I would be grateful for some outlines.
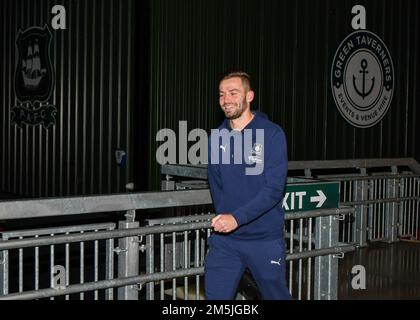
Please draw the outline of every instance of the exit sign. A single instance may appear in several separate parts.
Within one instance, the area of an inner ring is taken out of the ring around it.
[[[304,211],[334,208],[338,208],[339,202],[339,182],[316,182],[305,183],[287,184],[285,194],[283,200],[283,207],[285,211]]]

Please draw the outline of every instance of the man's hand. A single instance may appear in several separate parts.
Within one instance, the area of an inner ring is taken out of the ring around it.
[[[238,225],[233,215],[229,214],[220,214],[218,215],[212,219],[212,226],[216,232],[227,233],[234,231],[238,226]]]

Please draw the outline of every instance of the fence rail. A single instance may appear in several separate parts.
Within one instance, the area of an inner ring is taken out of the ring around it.
[[[340,223],[340,241],[347,242],[354,242],[361,246],[367,246],[369,242],[379,241],[394,242],[404,238],[415,240],[420,240],[420,213],[419,209],[420,197],[420,166],[414,158],[396,158],[392,159],[358,159],[307,161],[289,161],[289,177],[299,177],[314,178],[324,180],[340,182],[340,204],[348,206],[353,206],[357,209],[354,217],[348,217]],[[207,179],[207,167],[203,165],[164,165],[161,171],[167,178],[161,184],[165,189],[169,187],[176,188],[177,184],[171,180],[171,176],[188,178]]]
[[[125,214],[125,219],[114,225],[67,226],[58,228],[13,231],[1,233],[0,248],[0,299],[38,299],[60,297],[70,299],[202,299],[203,264],[209,235],[211,214],[201,211],[200,206],[211,205],[210,191],[206,189],[124,194],[116,195],[13,201],[0,201],[0,221],[47,217],[59,217],[100,213]],[[365,246],[372,241],[393,242],[405,237],[420,239],[419,225],[420,177],[419,165],[412,159],[356,160],[290,163],[289,170],[303,170],[305,176],[340,182],[340,208],[286,213],[285,230],[287,249],[287,269],[289,290],[296,299],[336,299],[338,282],[338,258],[360,246]],[[136,210],[170,208],[182,209],[187,207],[191,216],[162,219],[148,219],[142,227],[136,219]],[[173,184],[168,175],[172,172],[187,174],[191,168],[184,166],[180,168],[166,168],[161,171],[167,175],[166,186]],[[55,270],[62,264],[65,271],[64,279],[58,286],[56,281],[61,279]],[[351,168],[352,172],[330,174],[326,169]],[[202,177],[205,167],[193,167],[193,175]]]
[[[407,238],[420,240],[420,213],[419,209],[420,197],[420,175],[410,173],[400,174],[394,173],[384,174],[344,177],[342,176],[322,176],[322,179],[340,181],[340,203],[347,206],[354,206],[356,210],[354,221],[347,220],[341,224],[342,241],[347,242],[356,242],[361,246],[366,246],[368,242],[378,241],[395,242],[402,238]]]
[[[207,238],[211,234],[210,219],[215,215],[206,213],[192,216],[163,219],[147,220],[148,225],[142,227],[135,221],[133,208],[129,207],[125,221],[121,221],[116,230],[114,225],[105,225],[109,229],[103,230],[104,225],[75,226],[3,233],[0,242],[0,251],[3,257],[0,271],[3,275],[1,287],[3,294],[0,299],[39,299],[63,296],[67,299],[85,299],[88,292],[94,292],[90,299],[113,299],[115,295],[120,299],[156,299],[155,291],[160,299],[203,299],[202,286],[203,268]],[[337,294],[337,256],[356,249],[353,244],[338,244],[338,223],[342,217],[353,213],[353,208],[339,208],[286,214],[285,232],[289,234],[287,258],[292,295],[296,289],[295,296],[300,299],[335,299]],[[87,256],[83,253],[78,261],[80,273],[75,279],[81,283],[74,283],[73,271],[69,270],[70,262],[70,245],[84,248],[93,243],[94,249],[94,273],[89,282],[83,273]],[[180,206],[195,203],[197,193],[202,197],[208,190],[163,192],[167,197],[165,202],[182,194],[184,201],[172,201]],[[31,281],[33,277],[39,279],[39,251],[43,248],[51,249],[46,257],[49,262],[45,277],[49,279],[47,287],[41,287],[39,280]],[[80,206],[80,199],[69,199],[39,200],[38,205],[45,207],[44,215],[49,215],[58,207],[74,202]],[[19,258],[14,260],[19,266],[18,286],[14,285],[15,293],[9,290],[13,277],[9,277],[13,252],[18,252]],[[64,261],[65,282],[55,287],[55,262]],[[100,251],[104,255],[107,262],[104,278],[100,278],[98,270]],[[30,261],[35,261],[36,266],[30,265],[35,274],[22,271],[27,269],[24,256],[30,256]],[[58,260],[59,246],[65,246],[64,252],[65,260]],[[118,265],[114,267],[114,254],[118,255]],[[315,240],[305,244],[303,238],[309,238]],[[23,278],[31,280],[23,286]],[[118,247],[114,246],[114,239],[118,239]],[[100,245],[101,240],[106,241],[106,246]],[[101,200],[91,198],[90,203]],[[38,253],[30,255],[34,248]],[[21,204],[20,209],[25,211],[25,206]],[[329,233],[329,237],[323,237],[324,233]],[[21,216],[26,217],[26,213],[21,212]],[[112,289],[117,287],[117,295]],[[299,266],[294,270],[294,263]],[[152,207],[159,206],[153,202]],[[28,288],[35,283],[33,289]],[[123,202],[120,206],[127,207]],[[67,212],[73,214],[73,209]]]

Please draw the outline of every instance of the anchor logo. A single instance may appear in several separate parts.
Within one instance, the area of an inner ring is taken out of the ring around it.
[[[357,30],[345,37],[338,47],[331,65],[331,73],[330,84],[335,104],[338,110],[345,120],[351,125],[357,128],[368,128],[373,126],[381,121],[389,109],[392,99],[395,84],[394,73],[394,69],[391,55],[385,43],[373,32],[366,30]],[[379,44],[381,50],[378,50],[379,46],[374,49],[371,45],[375,41]]]
[[[356,83],[356,78],[354,74],[353,77],[353,85],[355,90],[362,98],[363,99],[369,95],[372,91],[374,87],[375,80],[374,76],[371,80],[371,85],[370,89],[366,92],[366,75],[369,73],[367,69],[368,65],[368,63],[366,59],[362,59],[361,62],[361,68],[363,68],[359,71],[362,75],[362,90],[360,91],[357,86]]]

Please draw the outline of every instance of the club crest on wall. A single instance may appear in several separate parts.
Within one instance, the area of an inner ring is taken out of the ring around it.
[[[31,27],[23,31],[19,30],[16,40],[16,47],[18,59],[15,71],[14,85],[16,97],[19,103],[12,107],[11,114],[12,122],[20,127],[24,124],[34,126],[42,124],[44,128],[48,128],[56,123],[57,108],[48,102],[52,94],[54,87],[54,70],[51,61],[51,50],[52,35],[47,24],[43,27]]]

